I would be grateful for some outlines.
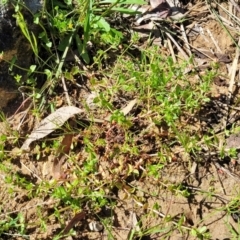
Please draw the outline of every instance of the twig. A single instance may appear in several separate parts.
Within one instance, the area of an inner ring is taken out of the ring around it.
[[[180,27],[183,39],[184,39],[187,49],[187,51],[190,57],[192,55],[190,47],[186,33],[184,27],[182,23],[181,23]]]
[[[30,235],[18,234],[13,234],[2,232],[2,234],[7,236],[16,237],[14,238],[19,237],[29,239],[30,239]]]
[[[64,93],[68,104],[70,107],[72,105],[69,97],[68,90],[66,86],[65,80],[63,75],[62,74],[61,78],[63,86]]]
[[[177,62],[175,54],[173,50],[171,42],[169,38],[168,37],[167,41],[170,51],[173,61],[175,64]]]
[[[233,10],[233,4],[231,4],[230,0],[228,6],[228,7],[230,15],[229,17],[228,15],[230,21],[231,17],[230,16],[232,15],[234,15]]]
[[[23,167],[24,167],[32,174],[39,180],[42,182],[42,179],[30,169],[21,161],[20,162]]]
[[[207,32],[211,39],[217,49],[219,53],[222,53],[222,51],[219,46],[218,43],[217,43],[209,29],[207,29]]]
[[[177,48],[181,53],[185,59],[186,60],[190,59],[189,58],[182,48],[181,48],[171,35],[172,34],[170,34],[167,32],[165,32],[166,34],[175,45]]]

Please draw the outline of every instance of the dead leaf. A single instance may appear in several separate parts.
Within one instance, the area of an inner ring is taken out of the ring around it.
[[[121,111],[124,115],[125,116],[130,112],[137,102],[137,99],[133,99],[135,100],[132,100],[128,103],[126,107],[124,107]]]
[[[68,233],[71,229],[72,227],[73,229],[74,225],[84,218],[86,215],[87,214],[83,211],[81,212],[76,214],[69,223],[68,223],[63,232],[64,235]]]
[[[64,178],[64,176],[61,168],[64,161],[67,157],[66,154],[68,154],[70,150],[71,144],[72,144],[73,134],[66,134],[63,139],[57,152],[58,152],[58,156],[54,158],[52,170],[52,175],[54,179],[59,179]]]
[[[141,231],[140,230],[139,224],[137,218],[137,216],[135,212],[131,212],[130,215],[131,226],[132,228],[133,229],[137,232]]]
[[[69,153],[71,147],[72,141],[74,135],[72,134],[66,134],[63,139],[61,143],[61,145],[58,151],[67,154]]]
[[[42,173],[43,177],[50,176],[51,176],[52,162],[52,157],[54,156],[50,155],[48,158],[48,160],[43,163],[42,168]]]
[[[62,126],[67,120],[77,114],[79,114],[83,112],[83,110],[73,106],[69,106],[65,107],[60,108],[40,122],[40,125],[35,129],[31,133],[23,144],[21,148],[23,150],[28,151],[29,147],[32,142],[40,139],[43,138],[51,133],[55,130]]]
[[[157,7],[162,3],[166,1],[164,0],[150,0],[150,4],[152,8],[153,9]]]
[[[130,213],[130,217],[128,226],[130,226],[130,230],[128,234],[128,238],[126,239],[132,239],[132,236],[135,234],[133,233],[140,232],[141,229],[140,228],[139,223],[137,219],[137,216],[135,212],[131,211]]]
[[[94,103],[94,99],[98,97],[99,96],[98,92],[94,91],[93,91],[87,96],[86,101],[87,106],[91,109],[95,109],[97,106],[95,102]]]

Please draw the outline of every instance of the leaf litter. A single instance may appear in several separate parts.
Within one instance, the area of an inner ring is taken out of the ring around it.
[[[38,127],[32,131],[21,147],[21,149],[25,151],[29,150],[30,144],[35,141],[43,138],[62,126],[67,120],[77,114],[83,113],[83,110],[73,106],[69,106],[65,107],[61,107],[41,121]]]

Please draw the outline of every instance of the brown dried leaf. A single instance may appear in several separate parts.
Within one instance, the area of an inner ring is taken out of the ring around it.
[[[67,120],[77,114],[79,114],[83,112],[83,110],[73,106],[69,106],[65,107],[60,108],[40,122],[40,125],[35,129],[32,132],[23,144],[21,148],[21,149],[26,151],[28,150],[31,143],[48,135],[58,128],[62,126]]]
[[[67,154],[69,153],[72,142],[73,136],[75,135],[71,134],[66,134],[63,139],[61,143],[60,147],[58,151]]]
[[[71,144],[72,144],[73,134],[69,134],[65,135],[58,150],[59,156],[55,157],[53,163],[52,171],[52,175],[54,179],[59,179],[64,178],[61,168],[64,161],[67,157],[65,154],[68,154],[70,150]]]
[[[76,214],[68,224],[65,228],[63,232],[64,235],[68,233],[71,229],[72,228],[73,228],[75,224],[82,220],[86,215],[87,214],[83,211],[81,212]]]

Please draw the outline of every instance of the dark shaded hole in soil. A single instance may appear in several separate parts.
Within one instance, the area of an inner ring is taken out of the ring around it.
[[[214,124],[219,124],[226,115],[225,109],[226,107],[227,100],[227,96],[222,94],[217,98],[210,98],[210,101],[201,107],[198,118],[199,118],[201,122],[205,122],[209,128],[212,128]]]
[[[231,162],[231,158],[229,156],[225,156],[222,160],[221,158],[221,161],[217,162],[222,166],[226,165],[229,166]]]
[[[11,116],[17,111],[20,106],[21,108],[21,105],[23,101],[22,97],[19,95],[21,94],[19,94],[16,99],[13,100],[8,102],[7,106],[0,110],[4,113],[4,114],[6,118],[10,117]]]
[[[30,183],[37,184],[38,180],[38,178],[37,178],[32,174],[30,172],[30,175],[22,173],[23,172],[18,171],[14,174],[17,174],[19,178],[24,179],[28,182],[25,184]],[[16,183],[20,185],[22,184],[20,183]]]
[[[21,168],[20,158],[18,157],[16,157],[12,159],[11,163],[15,165],[19,168]]]

